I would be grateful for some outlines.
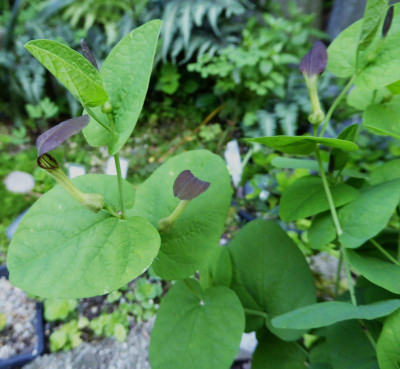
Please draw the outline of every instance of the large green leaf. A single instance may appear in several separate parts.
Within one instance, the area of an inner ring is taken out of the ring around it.
[[[368,280],[377,285],[386,289],[387,290],[400,295],[400,266],[394,264],[383,260],[371,257],[365,256],[349,249],[347,253],[350,264],[355,269]]]
[[[400,178],[400,159],[395,159],[378,166],[370,173],[369,183],[373,185],[389,181],[395,179]]]
[[[151,264],[158,252],[160,240],[157,230],[145,219],[138,216],[123,220],[113,217],[104,210],[95,214],[86,209],[66,192],[61,186],[57,186],[40,198],[29,210],[22,220],[11,242],[7,260],[7,265],[10,271],[10,279],[13,284],[34,295],[49,298],[79,298],[105,294],[124,285],[145,271]],[[103,175],[85,175],[73,179],[74,184],[82,191],[102,194],[107,202],[119,209],[119,197],[116,177]],[[124,182],[126,196],[132,207],[133,201],[132,186]]]
[[[368,0],[366,6],[364,14],[362,21],[361,30],[359,38],[358,48],[357,52],[360,53],[364,51],[369,47],[380,30],[381,22],[387,11],[388,4],[388,0]]]
[[[161,234],[162,241],[159,255],[153,265],[156,273],[165,279],[182,279],[190,276],[206,263],[213,249],[218,243],[223,230],[231,199],[231,190],[230,177],[224,162],[220,157],[205,150],[194,150],[176,156],[170,159],[153,173],[138,189],[134,208],[127,213],[131,215],[137,215],[145,217],[156,227],[160,219],[169,215],[176,207],[179,201],[173,194],[173,184],[177,176],[184,170],[191,170],[194,175],[200,179],[211,183],[209,189],[198,197],[192,200],[179,218],[175,222],[170,230]]]
[[[381,334],[377,343],[377,355],[379,364],[381,369],[398,369],[400,365],[400,311],[397,311],[385,320]]]
[[[375,351],[371,345],[360,324],[356,321],[347,321],[334,324],[332,326],[320,329],[316,333],[324,339],[313,346],[310,355],[310,362],[313,364],[329,364],[329,369],[379,369],[376,357]]]
[[[336,236],[336,230],[333,222],[331,212],[326,212],[317,215],[313,220],[311,226],[308,231],[308,237],[310,244],[313,249],[322,249],[326,245],[335,240]]]
[[[232,290],[222,286],[209,288],[203,291],[197,282],[191,279],[177,282],[162,301],[151,336],[150,349],[150,361],[152,369],[208,369],[213,368],[228,369],[232,363],[238,350],[244,327],[244,313],[243,308],[238,298]]]
[[[116,135],[112,135],[92,119],[87,127],[83,131],[90,145],[95,146],[108,145],[110,154],[115,154],[125,143],[131,134],[136,124],[143,105],[148,88],[153,62],[161,25],[161,21],[157,20],[153,20],[137,28],[124,37],[112,50],[106,59],[101,69],[100,73],[102,77],[112,105],[116,131]],[[97,108],[96,112],[99,116],[103,116]],[[106,116],[102,117],[106,122]]]
[[[400,73],[400,60],[398,57],[398,53],[400,30],[400,4],[394,4],[394,15],[391,27],[385,39],[381,42],[381,36],[379,32],[376,35],[374,40],[364,52],[365,56],[359,63],[358,68],[360,72],[355,82],[357,86],[367,89],[377,89],[398,81],[398,77]],[[339,77],[350,77],[355,73],[356,63],[356,49],[354,46],[358,44],[362,23],[362,19],[347,28],[334,40],[328,49],[328,60],[327,69],[332,73]]]
[[[261,144],[282,152],[290,154],[303,155],[307,155],[313,152],[317,146],[319,144],[330,147],[348,151],[353,151],[358,149],[358,147],[354,142],[331,138],[323,138],[311,136],[273,136],[269,137],[261,137],[253,139],[246,139],[247,141]]]
[[[294,243],[282,229],[276,223],[271,221],[256,220],[249,223],[238,232],[228,246],[232,256],[233,268],[233,278],[232,287],[238,295],[245,308],[262,311],[267,314],[270,318],[309,304],[315,303],[315,291],[313,279],[307,263],[303,255]],[[266,321],[273,333],[284,339],[296,339],[303,332],[275,329]]]
[[[97,106],[103,104],[108,100],[108,96],[103,86],[102,78],[96,68],[85,58],[80,54],[67,46],[58,42],[50,40],[34,40],[26,43],[25,48],[37,59],[83,104],[91,106]]]
[[[272,319],[272,325],[277,328],[296,329],[310,329],[328,326],[341,321],[356,319],[372,320],[381,317],[389,315],[400,307],[400,300],[396,299],[377,302],[372,304],[355,306],[349,302],[333,301],[324,302],[306,306],[287,313]]]
[[[323,186],[322,181],[319,177],[311,176],[301,177],[294,182],[283,192],[279,207],[279,214],[282,220],[287,222],[305,218],[322,212],[329,209],[329,204]],[[355,199],[358,195],[358,190],[346,184],[339,184],[331,188],[331,191],[334,201],[336,207],[341,206]]]
[[[366,241],[372,237],[376,236],[388,223],[400,199],[400,179],[396,179],[391,181],[368,187],[361,190],[361,194],[356,199],[339,210],[339,220],[342,227],[343,233],[339,238],[342,245],[347,248],[356,248],[362,245]]]
[[[394,101],[384,104],[379,104],[371,105],[364,111],[363,118],[363,125],[369,130],[380,135],[389,135],[395,138],[400,139],[400,104],[398,101]]]
[[[257,334],[258,344],[252,358],[252,364],[251,369],[306,369],[305,363],[307,358],[305,354],[298,346],[293,343],[285,342],[272,335],[268,331],[264,331],[258,335]]]

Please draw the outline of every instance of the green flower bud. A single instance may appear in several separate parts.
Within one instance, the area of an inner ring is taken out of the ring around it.
[[[110,102],[108,101],[102,105],[101,109],[104,114],[110,114],[113,110],[113,108]]]

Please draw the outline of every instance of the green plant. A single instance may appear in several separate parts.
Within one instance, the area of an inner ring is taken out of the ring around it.
[[[44,299],[44,316],[47,321],[51,321],[64,320],[68,317],[69,314],[75,311],[77,304],[77,300],[69,299]]]
[[[189,151],[169,159],[133,192],[132,187],[118,176],[86,175],[68,181],[49,151],[83,128],[88,142],[93,145],[106,145],[118,164],[118,152],[133,130],[145,95],[160,24],[155,20],[135,30],[118,44],[104,63],[100,73],[83,58],[66,47],[50,41],[31,41],[27,47],[80,101],[88,114],[62,123],[38,138],[39,164],[61,184],[48,192],[28,211],[12,241],[8,256],[11,281],[31,293],[46,297],[75,298],[100,294],[117,290],[151,266],[155,273],[163,279],[175,281],[160,304],[151,338],[150,361],[153,369],[186,368],[229,368],[237,353],[243,331],[257,331],[258,345],[253,357],[253,368],[372,368],[395,369],[399,363],[398,322],[400,309],[398,231],[400,220],[396,210],[400,201],[400,178],[398,161],[385,163],[367,174],[346,168],[350,152],[359,150],[356,143],[359,127],[354,124],[347,127],[336,137],[323,137],[331,116],[352,85],[374,90],[388,86],[393,96],[400,73],[397,42],[400,31],[400,5],[388,9],[388,1],[368,0],[364,18],[341,34],[327,50],[320,41],[305,55],[300,64],[311,102],[308,118],[315,134],[302,136],[279,135],[246,139],[288,155],[307,158],[275,157],[270,161],[281,168],[307,169],[310,175],[298,170],[295,181],[281,177],[282,194],[279,205],[279,216],[283,224],[296,224],[300,230],[306,229],[312,250],[328,250],[339,258],[334,296],[317,301],[313,277],[302,250],[307,239],[288,235],[276,221],[259,219],[251,222],[235,233],[227,247],[218,246],[231,201],[230,177],[221,158],[203,150]],[[91,326],[100,334],[126,338],[128,323],[125,312],[140,313],[139,303],[145,308],[151,306],[151,300],[144,300],[161,292],[141,281],[129,299],[138,303],[124,304],[109,316],[100,316]],[[364,128],[397,138],[396,95],[366,107],[363,123]],[[350,80],[325,114],[317,88],[328,59],[328,71]],[[144,55],[134,80],[124,60],[128,57],[135,66],[137,54]],[[346,273],[348,290],[339,296],[341,269]],[[147,39],[147,44],[137,44],[137,35]],[[59,65],[69,72],[59,75]],[[48,63],[55,55],[58,63]],[[94,59],[86,49],[88,60]]]
[[[7,318],[5,314],[1,313],[0,314],[0,333],[6,326],[7,322]]]
[[[197,58],[197,62],[188,65],[188,70],[199,73],[202,77],[214,82],[214,93],[228,102],[226,113],[242,122],[244,133],[252,136],[257,134],[272,135],[278,132],[278,127],[286,134],[292,135],[296,133],[298,119],[302,112],[307,111],[310,102],[303,98],[298,76],[292,72],[292,64],[298,64],[302,55],[309,49],[309,36],[316,36],[323,37],[324,35],[310,26],[314,16],[300,14],[294,7],[290,7],[291,15],[289,19],[271,14],[264,14],[260,21],[260,17],[253,17],[249,19],[245,28],[242,33],[242,40],[238,45],[233,44],[219,50],[216,56],[204,54]]]
[[[53,332],[50,336],[50,348],[51,352],[56,352],[62,350],[69,350],[79,346],[82,342],[81,334],[81,330],[87,326],[88,322],[87,318],[81,318],[78,320],[72,320],[69,322],[64,324],[57,330]]]
[[[237,41],[236,34],[240,28],[232,24],[223,24],[221,18],[230,19],[236,16],[242,15],[253,6],[246,0],[218,0],[214,1],[208,0],[195,0],[190,2],[181,0],[172,0],[167,2],[162,10],[162,17],[164,24],[161,35],[162,39],[162,55],[164,62],[169,57],[174,63],[177,59],[177,56],[183,52],[185,56],[181,63],[188,62],[197,51],[197,58],[206,53],[211,56],[215,54],[220,48],[227,44]]]

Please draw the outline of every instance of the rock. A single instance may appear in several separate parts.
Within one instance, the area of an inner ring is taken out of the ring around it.
[[[126,342],[122,343],[109,338],[103,340],[95,343],[84,343],[71,351],[49,354],[39,357],[28,365],[24,366],[24,369],[121,369],[150,369],[150,365],[148,361],[148,351],[150,338],[150,334],[153,322],[147,322],[138,325],[131,329]]]
[[[35,185],[34,179],[32,175],[28,173],[19,171],[12,172],[5,178],[4,183],[8,191],[16,193],[27,193],[33,189]]]

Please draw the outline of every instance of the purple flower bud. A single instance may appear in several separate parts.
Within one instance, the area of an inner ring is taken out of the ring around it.
[[[385,38],[391,27],[393,18],[394,11],[394,7],[392,5],[388,10],[383,24],[382,31],[382,37]]]
[[[326,46],[320,41],[316,41],[311,49],[302,59],[299,67],[301,72],[309,77],[321,74],[325,69],[327,62],[328,56]]]
[[[174,183],[173,188],[174,196],[179,198],[181,200],[191,200],[197,197],[208,189],[210,185],[210,183],[201,180],[194,176],[190,170],[185,170],[179,174]]]
[[[39,157],[57,147],[66,140],[73,135],[80,131],[88,124],[90,119],[88,115],[84,115],[77,118],[73,118],[63,122],[48,130],[37,138],[36,145],[38,152]]]
[[[81,48],[84,56],[98,71],[99,69],[97,63],[93,54],[90,48],[84,39],[82,38],[80,42]]]

